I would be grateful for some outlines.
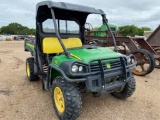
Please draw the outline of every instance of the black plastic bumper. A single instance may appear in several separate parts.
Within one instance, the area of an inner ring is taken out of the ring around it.
[[[86,86],[89,91],[96,92],[103,91],[107,92],[111,92],[119,89],[123,89],[123,88],[125,85],[127,81],[118,81],[107,83],[109,84],[102,85],[102,81],[100,77],[100,76],[96,77],[88,77],[87,81],[86,82]]]
[[[95,92],[101,91],[103,90],[107,92],[115,91],[117,89],[122,89],[125,85],[130,79],[132,76],[132,74],[130,70],[125,71],[127,72],[127,76],[125,80],[123,76],[122,77],[123,72],[121,71],[114,71],[110,73],[106,74],[104,74],[104,79],[105,83],[103,83],[103,79],[101,75],[99,74],[100,75],[89,76],[85,79],[88,79],[85,81],[87,89],[90,91]],[[121,76],[120,80],[118,81],[113,81],[106,84],[106,81],[110,79],[111,78],[113,78],[117,76]]]

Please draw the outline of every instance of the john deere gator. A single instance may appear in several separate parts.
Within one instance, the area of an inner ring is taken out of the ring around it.
[[[131,72],[131,70],[136,66],[135,58],[133,55],[127,56],[121,54],[117,52],[116,42],[108,25],[105,13],[101,10],[90,7],[84,6],[61,2],[44,1],[37,4],[36,9],[36,37],[34,41],[25,40],[25,51],[30,51],[32,56],[26,59],[26,70],[27,76],[29,81],[35,81],[41,78],[42,82],[43,90],[47,90],[51,89],[51,95],[54,108],[57,115],[60,120],[75,120],[80,114],[82,106],[81,94],[84,92],[88,92],[98,96],[104,93],[111,93],[115,97],[119,99],[125,99],[131,96],[135,90],[135,80]],[[84,37],[85,27],[86,20],[89,14],[97,14],[101,15],[103,23],[105,23],[109,30],[113,40],[114,44],[114,51],[111,50],[105,47],[100,47],[92,45],[84,45],[85,41]],[[47,28],[52,26],[52,29]]]

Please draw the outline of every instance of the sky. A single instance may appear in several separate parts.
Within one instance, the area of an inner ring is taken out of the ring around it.
[[[99,9],[101,9],[105,12],[107,17],[110,24],[114,24],[118,26],[130,25],[133,24],[139,27],[143,27],[144,26],[149,27],[154,30],[160,23],[160,0],[53,0],[56,2],[65,2],[82,5],[93,7]],[[21,24],[30,28],[35,28],[35,20],[36,8],[36,4],[43,0],[0,0],[0,27],[8,25],[8,24],[13,22],[17,22]],[[91,17],[92,24],[93,23],[98,24],[97,21],[98,17]]]

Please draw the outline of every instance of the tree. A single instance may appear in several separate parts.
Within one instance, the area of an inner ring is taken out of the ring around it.
[[[3,26],[1,29],[1,33],[4,34],[10,34],[17,35],[15,34],[24,35],[34,35],[35,33],[35,29],[29,29],[28,27],[24,26],[20,25],[22,24],[16,23],[11,23],[7,26]]]
[[[125,25],[127,26],[123,26],[119,27],[120,32],[121,30],[121,35],[124,36],[130,36],[134,37],[136,35],[143,36],[144,31],[146,31],[151,30],[151,29],[147,27],[143,27],[139,28],[137,26],[133,25]]]
[[[147,27],[141,27],[140,29],[139,27],[139,32],[138,32],[140,36],[143,36],[144,35],[144,31],[150,31],[151,29]]]
[[[123,26],[119,27],[120,32],[121,30],[121,35],[124,36],[134,36],[138,34],[138,27],[137,27],[134,25],[126,25],[128,26]]]

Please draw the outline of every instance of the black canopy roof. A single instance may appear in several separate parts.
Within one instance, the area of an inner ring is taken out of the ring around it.
[[[96,9],[92,7],[89,7],[75,4],[60,2],[46,1],[42,1],[44,2],[39,2],[36,7],[38,12],[38,8],[42,6],[47,6],[49,8],[57,8],[67,10],[81,12],[89,13],[90,15],[90,13],[94,14],[98,14],[105,15],[105,13],[100,9]]]

